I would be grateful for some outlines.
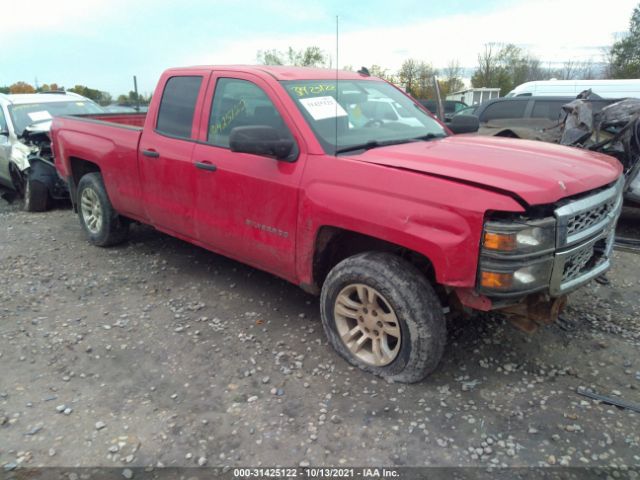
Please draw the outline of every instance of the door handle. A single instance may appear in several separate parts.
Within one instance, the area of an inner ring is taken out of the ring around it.
[[[216,171],[217,167],[211,163],[209,162],[204,161],[202,162],[195,162],[195,166],[200,169],[210,171]]]
[[[144,156],[152,158],[157,158],[161,155],[159,153],[154,150],[143,150],[142,153]]]

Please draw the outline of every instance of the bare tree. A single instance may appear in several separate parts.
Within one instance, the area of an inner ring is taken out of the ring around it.
[[[433,95],[433,78],[437,73],[437,72],[430,63],[420,61],[417,66],[418,86],[415,92],[411,93],[417,98],[431,98]]]
[[[596,68],[592,59],[588,59],[588,60],[581,62],[579,68],[578,79],[586,80],[590,80],[598,78],[598,74],[596,72]]]
[[[441,86],[441,90],[443,95],[460,90],[464,87],[464,83],[462,80],[462,68],[458,59],[450,61],[445,69],[443,69],[444,81]]]
[[[578,67],[576,62],[572,60],[568,60],[563,63],[563,65],[559,72],[559,76],[561,80],[568,80],[575,79],[576,74]]]
[[[496,79],[499,66],[499,62],[497,52],[500,46],[494,43],[489,43],[484,45],[484,51],[478,54],[478,66],[472,78],[473,87],[485,87],[495,85],[497,85]]]
[[[419,73],[419,65],[417,61],[413,59],[408,59],[403,62],[398,73],[399,81],[404,87],[407,92],[415,96],[415,89],[419,86],[417,85]]]

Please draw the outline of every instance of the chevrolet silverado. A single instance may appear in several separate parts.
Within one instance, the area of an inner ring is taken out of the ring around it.
[[[53,151],[59,174],[67,181],[82,227],[92,245],[107,246],[125,241],[131,221],[142,222],[191,243],[267,271],[320,296],[321,319],[329,342],[345,360],[367,371],[400,382],[418,382],[437,367],[446,345],[446,311],[501,310],[527,330],[553,320],[564,305],[566,294],[609,269],[614,230],[621,206],[622,169],[617,159],[601,154],[539,142],[453,134],[473,130],[464,119],[453,121],[449,128],[434,119],[424,108],[395,86],[367,74],[317,69],[262,66],[205,66],[169,69],[161,77],[147,114],[64,116],[53,119]]]

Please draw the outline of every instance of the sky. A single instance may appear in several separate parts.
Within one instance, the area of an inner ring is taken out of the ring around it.
[[[0,19],[0,86],[20,81],[58,84],[67,88],[81,84],[117,95],[133,89],[132,77],[136,74],[140,93],[152,93],[160,73],[168,67],[209,64],[255,64],[258,50],[301,48],[314,45],[331,55],[335,66],[336,46],[336,15],[339,20],[338,64],[358,67],[376,64],[395,72],[407,57],[427,61],[440,68],[457,59],[463,67],[473,68],[485,43],[513,43],[527,50],[547,64],[559,64],[568,60],[602,61],[604,49],[627,30],[632,11],[639,0],[610,0],[606,2],[587,0],[449,0],[443,1],[409,0],[295,0],[81,0],[29,0],[3,2]]]

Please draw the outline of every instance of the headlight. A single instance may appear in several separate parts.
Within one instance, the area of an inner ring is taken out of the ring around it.
[[[556,236],[555,219],[550,218],[542,220],[534,221],[524,223],[491,221],[486,223],[483,235],[482,244],[483,253],[493,254],[510,255],[540,254],[554,249]]]
[[[516,220],[486,221],[483,232],[478,277],[478,286],[479,290],[490,295],[505,295],[526,293],[541,290],[549,285],[554,260],[553,255],[556,243],[556,222],[554,218],[547,218],[540,220],[526,221]]]
[[[516,293],[532,291],[541,289],[549,284],[553,265],[553,258],[549,257],[525,264],[516,264],[491,261],[485,262],[481,261],[481,265],[479,279],[480,289],[484,291],[499,293]]]

